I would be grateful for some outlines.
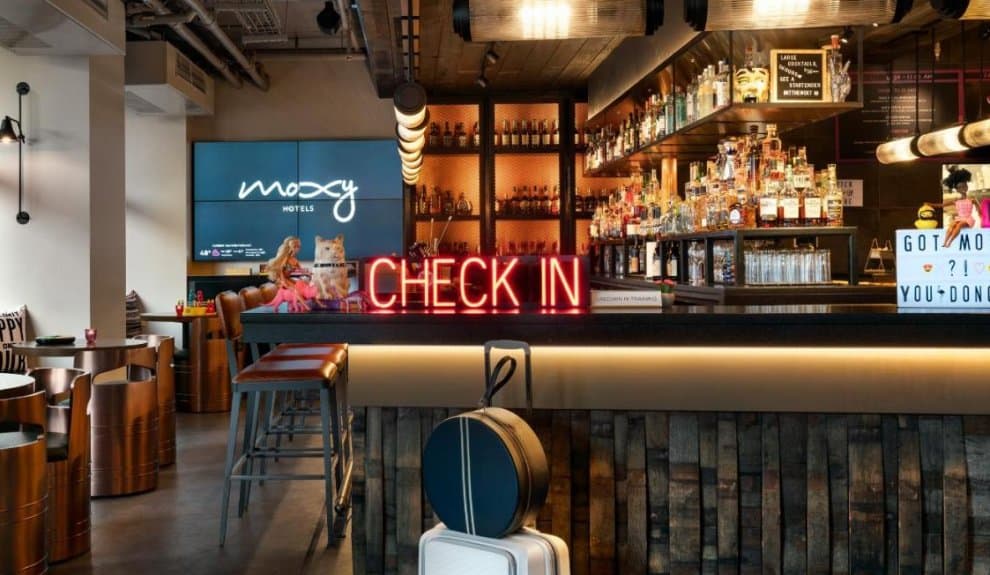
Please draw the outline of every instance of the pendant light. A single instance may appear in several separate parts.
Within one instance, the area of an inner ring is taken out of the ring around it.
[[[950,153],[955,153],[967,150],[968,146],[962,141],[961,136],[963,126],[961,124],[929,132],[918,137],[918,150],[922,155],[927,157]],[[931,82],[930,87],[931,109],[930,128],[935,126],[935,61],[938,57],[939,53],[935,40],[935,31],[933,27],[930,32],[931,36],[932,54],[930,77]],[[962,59],[964,70],[966,58],[965,24],[961,23]]]
[[[789,28],[815,28],[831,26],[860,25],[873,25],[899,22],[912,7],[914,0],[690,0],[684,0],[684,20],[697,31],[738,30],[755,30]]]
[[[576,38],[651,35],[663,24],[664,7],[663,0],[600,0],[593,2],[574,0],[454,0],[452,10],[454,32],[467,42],[540,40]]]
[[[921,155],[917,145],[918,136],[920,129],[919,113],[920,108],[919,93],[919,83],[920,69],[919,65],[920,49],[919,38],[916,33],[915,38],[915,135],[887,142],[878,146],[876,150],[876,157],[881,164],[889,164],[916,160]],[[888,131],[890,124],[890,119],[893,112],[894,95],[893,86],[893,64],[892,62],[889,74],[888,117]]]
[[[393,99],[395,116],[397,122],[396,133],[402,167],[403,179],[406,184],[416,185],[423,163],[422,151],[426,142],[426,136],[425,132],[429,121],[429,116],[426,106],[426,92],[422,86],[413,82],[406,82],[397,87]]]

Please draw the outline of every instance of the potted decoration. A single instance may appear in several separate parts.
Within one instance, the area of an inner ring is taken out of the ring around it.
[[[672,307],[675,301],[675,295],[674,290],[677,283],[670,279],[666,279],[657,282],[657,284],[661,293],[661,303],[662,307],[667,308]]]

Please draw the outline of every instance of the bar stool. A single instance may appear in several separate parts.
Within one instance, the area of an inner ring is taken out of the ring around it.
[[[262,295],[262,301],[266,304],[274,300],[277,295],[278,287],[275,283],[271,282],[267,282],[258,287]]]
[[[175,346],[174,337],[148,334],[136,336],[135,339],[148,341],[149,349],[154,352],[155,370],[158,399],[159,427],[159,467],[171,465],[176,462],[176,411],[175,378],[173,363]],[[144,349],[131,351],[132,362],[136,355],[146,355],[140,362],[147,363],[152,360],[151,354]]]
[[[44,391],[47,399],[47,462],[49,482],[48,547],[49,562],[54,563],[66,560],[86,553],[91,548],[90,495],[90,417],[88,412],[91,392],[91,375],[79,369],[51,368],[36,368],[28,372],[36,381],[36,388]]]
[[[338,491],[336,466],[340,465],[341,425],[336,394],[337,369],[332,357],[276,359],[277,347],[269,360],[256,362],[236,373],[232,373],[233,397],[225,467],[221,521],[220,546],[225,542],[231,483],[236,480],[241,482],[237,516],[242,516],[248,504],[250,483],[255,480],[324,480],[329,547],[338,535],[336,514]],[[259,409],[263,394],[271,392],[312,391],[319,391],[322,447],[280,450],[279,454],[284,457],[323,457],[323,474],[269,474],[260,468],[255,474],[254,461],[272,457],[274,452],[266,447],[257,445],[256,438]],[[235,293],[228,291],[217,295],[216,305],[227,339],[229,360],[234,366],[235,354],[242,337],[240,314],[243,310],[243,300]],[[247,404],[241,453],[235,462],[236,445],[242,395],[247,399]]]
[[[248,286],[243,288],[239,291],[239,295],[245,303],[245,309],[253,309],[262,305],[265,303],[264,296],[260,289],[254,286]]]
[[[91,496],[96,497],[123,495],[149,491],[157,488],[159,443],[158,398],[155,370],[157,359],[151,359],[148,354],[137,354],[132,358],[126,357],[120,363],[126,366],[125,380],[93,382],[92,390],[91,413],[92,423],[91,439],[92,475]],[[85,369],[90,362],[108,361],[97,356],[103,353],[120,353],[92,351],[77,356],[76,365]]]
[[[12,398],[0,399],[0,421],[6,430],[9,424],[17,426],[17,430],[0,433],[0,574],[41,575],[48,572],[47,559],[46,517],[49,491],[46,458],[46,408],[45,393],[40,391],[31,394]]]

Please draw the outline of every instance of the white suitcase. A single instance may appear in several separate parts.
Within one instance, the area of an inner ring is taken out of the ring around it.
[[[422,535],[419,542],[419,575],[570,575],[568,550],[564,541],[557,537],[526,528],[514,534],[498,539],[488,538],[449,530],[442,523]]]

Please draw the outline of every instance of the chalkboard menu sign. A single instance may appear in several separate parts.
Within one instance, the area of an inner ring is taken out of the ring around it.
[[[789,49],[771,50],[771,102],[820,102],[826,100],[826,50]]]

